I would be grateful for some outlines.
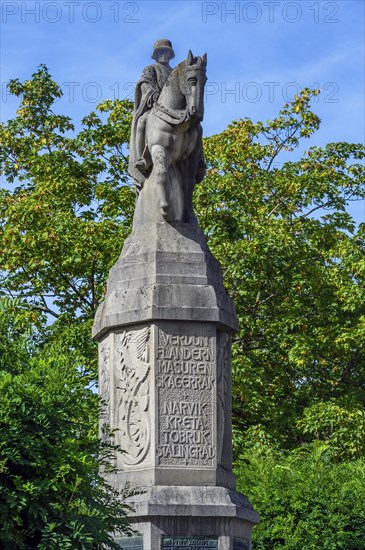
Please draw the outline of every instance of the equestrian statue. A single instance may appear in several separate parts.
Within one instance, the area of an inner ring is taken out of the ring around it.
[[[196,223],[192,205],[193,187],[203,179],[206,167],[203,156],[201,123],[204,112],[204,89],[206,81],[207,55],[194,57],[190,49],[186,59],[172,69],[169,63],[175,56],[171,42],[166,39],[156,40],[152,57],[156,62],[145,68],[136,86],[135,97],[135,104],[130,143],[129,172],[133,180],[136,191],[136,205],[134,219],[134,226],[144,223],[155,222],[173,222]]]

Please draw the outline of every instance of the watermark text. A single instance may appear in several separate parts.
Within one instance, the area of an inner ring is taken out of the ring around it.
[[[291,24],[299,22],[305,16],[309,16],[314,23],[338,23],[339,3],[330,1],[328,2],[323,1],[310,2],[280,1],[259,1],[237,2],[218,2],[210,1],[202,2],[202,22],[205,23],[220,21],[222,23],[257,23],[262,21],[272,23],[279,21],[283,21]]]
[[[1,20],[3,24],[15,20],[23,24],[30,23],[39,23],[43,22],[53,24],[60,22],[74,23],[79,19],[87,23],[94,24],[100,22],[103,18],[116,23],[139,23],[138,15],[139,9],[139,3],[132,1],[97,2],[93,1],[68,1],[3,1],[1,4]]]

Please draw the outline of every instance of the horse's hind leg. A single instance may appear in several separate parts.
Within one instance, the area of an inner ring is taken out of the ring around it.
[[[159,197],[162,218],[166,221],[171,221],[174,219],[174,215],[171,198],[171,189],[168,172],[170,161],[171,152],[161,145],[155,144],[150,149],[153,165],[153,171],[151,176],[152,182],[156,187]]]

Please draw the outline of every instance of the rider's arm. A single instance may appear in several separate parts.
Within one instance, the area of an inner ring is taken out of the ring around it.
[[[160,93],[160,90],[158,86],[156,74],[155,70],[153,66],[149,66],[144,69],[141,79],[142,83],[141,85],[142,99],[143,102],[147,102],[148,107],[151,108],[158,98]]]

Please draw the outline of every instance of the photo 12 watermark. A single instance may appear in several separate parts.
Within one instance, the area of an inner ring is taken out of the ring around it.
[[[203,23],[207,23],[220,21],[222,23],[255,23],[264,22],[273,23],[281,21],[291,24],[297,23],[305,17],[309,17],[310,20],[315,23],[329,23],[327,24],[339,23],[338,15],[340,10],[339,3],[331,1],[327,2],[323,0],[314,2],[308,1],[303,1],[299,2],[291,1],[260,1],[238,2],[226,2],[204,1],[201,5],[201,15]]]
[[[99,22],[104,19],[117,24],[132,24],[139,23],[139,14],[140,6],[138,2],[130,1],[117,1],[112,2],[104,1],[34,1],[5,1],[1,1],[1,22],[5,24],[11,21],[15,21],[22,24],[31,23],[45,23],[54,24],[60,22],[76,23],[79,19],[90,24],[94,24]]]
[[[105,100],[110,99],[114,100],[119,99],[125,99],[134,100],[134,95],[136,82],[128,82],[122,83],[118,82],[108,83],[101,83],[94,81],[83,82],[70,80],[59,84],[62,91],[62,97],[54,99],[54,103],[61,101],[72,104],[80,102],[88,103],[94,105]],[[6,104],[13,95],[8,88],[9,82],[1,82],[1,103]]]
[[[339,84],[333,81],[324,83],[316,82],[309,86],[305,86],[293,81],[282,83],[274,81],[257,82],[253,81],[243,82],[215,82],[210,80],[206,83],[204,99],[205,103],[215,100],[221,103],[256,103],[260,102],[273,103],[277,101],[292,101],[295,95],[299,95],[304,87],[322,91],[319,95],[313,97],[313,103],[339,103]],[[123,83],[115,81],[111,84],[92,81],[87,82],[71,81],[66,81],[61,84],[63,96],[55,101],[62,99],[68,103],[84,102],[94,105],[107,99],[123,99],[134,100],[136,82],[131,81]],[[4,82],[1,86],[1,102],[6,104],[11,94],[8,89],[8,83]]]
[[[317,82],[313,83],[309,86],[293,81],[282,83],[276,81],[254,82],[256,81],[240,82],[219,82],[208,81],[205,88],[205,103],[214,97],[222,103],[234,102],[239,103],[243,102],[248,103],[256,103],[260,102],[273,103],[277,101],[292,101],[295,95],[299,95],[304,88],[308,88],[322,91],[319,95],[313,97],[313,102],[318,103],[339,103],[339,85],[335,82],[329,82],[321,83]]]

